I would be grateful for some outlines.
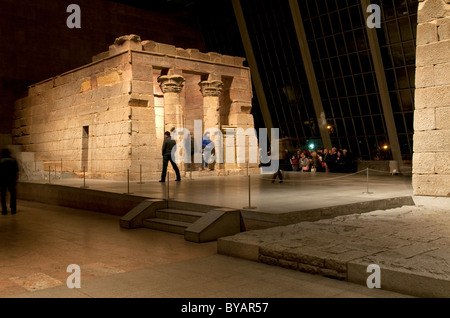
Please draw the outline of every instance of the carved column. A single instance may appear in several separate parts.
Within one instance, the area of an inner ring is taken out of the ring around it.
[[[204,98],[203,101],[203,121],[204,129],[215,128],[220,128],[220,96],[222,92],[223,88],[223,82],[218,80],[213,80],[211,81],[203,81],[199,83],[200,89]]]
[[[211,129],[210,132],[211,140],[215,143],[214,151],[215,149],[216,160],[220,160],[219,157],[220,157],[219,152],[221,153],[220,149],[223,149],[223,144],[219,143],[218,145],[219,140],[216,140],[215,129],[220,129],[220,96],[222,92],[223,88],[223,82],[219,80],[211,79],[205,81],[199,82],[200,89],[203,96],[203,125],[204,131]],[[221,165],[216,162],[210,165],[211,169],[221,168]]]
[[[180,128],[184,126],[184,117],[183,110],[181,105],[181,101],[180,94],[184,85],[185,80],[183,76],[179,75],[174,75],[170,76],[164,75],[157,78],[160,84],[160,88],[164,95],[164,111],[165,131],[169,131],[173,128]]]

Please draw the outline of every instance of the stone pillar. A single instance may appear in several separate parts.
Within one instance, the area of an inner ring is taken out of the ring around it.
[[[170,131],[174,128],[180,128],[184,126],[184,116],[182,107],[181,102],[180,94],[184,85],[185,80],[183,76],[179,75],[163,75],[158,77],[158,81],[160,84],[160,88],[164,95],[164,111],[165,131]]]
[[[223,82],[218,80],[207,80],[199,83],[200,89],[202,93],[203,97],[203,124],[204,130],[211,128],[220,128],[220,96],[222,92],[223,88]]]
[[[419,4],[418,17],[416,63],[416,80],[414,126],[413,184],[414,195],[425,196],[435,196],[450,197],[450,137],[450,86],[450,0],[422,0]]]
[[[220,119],[221,119],[220,108],[220,96],[223,90],[223,82],[217,79],[214,79],[212,75],[210,75],[207,80],[199,83],[200,88],[203,98],[203,129],[204,133],[207,129],[220,129],[221,124]],[[217,142],[214,130],[211,130],[210,133],[211,140],[215,142],[216,160],[217,160],[218,151],[219,147],[223,147],[223,145],[218,145]],[[222,168],[221,164],[215,163],[209,168]]]

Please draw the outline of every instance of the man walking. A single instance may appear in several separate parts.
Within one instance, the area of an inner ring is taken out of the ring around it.
[[[174,181],[181,181],[181,178],[179,170],[176,164],[172,159],[172,150],[175,146],[176,145],[176,141],[171,139],[170,132],[166,131],[164,134],[164,139],[162,147],[163,165],[161,177],[161,180],[158,182],[165,182],[167,170],[168,163],[170,162],[176,174],[176,180]]]
[[[2,215],[7,215],[6,192],[9,191],[10,195],[10,204],[11,214],[16,214],[16,185],[18,178],[18,165],[16,159],[12,158],[9,150],[5,148],[1,151],[0,168],[0,187],[1,195]]]

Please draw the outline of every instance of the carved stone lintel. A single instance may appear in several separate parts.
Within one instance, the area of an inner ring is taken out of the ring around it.
[[[216,96],[216,97],[220,96],[223,90],[223,81],[214,80],[212,81],[203,81],[199,83],[200,89],[202,93],[203,97],[210,96]]]
[[[185,80],[183,76],[179,75],[168,76],[164,75],[165,76],[160,76],[158,77],[158,81],[160,84],[161,91],[164,93],[180,93],[184,85]]]

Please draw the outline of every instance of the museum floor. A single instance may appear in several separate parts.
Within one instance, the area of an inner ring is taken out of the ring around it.
[[[0,297],[107,297],[187,297],[213,297],[302,298],[405,297],[409,296],[388,291],[370,289],[364,286],[218,254],[216,242],[198,244],[185,241],[183,236],[143,228],[131,230],[120,228],[118,216],[27,201],[19,201],[18,214],[0,217],[0,253],[2,260],[0,264]],[[412,195],[409,176],[371,175],[367,194],[366,174],[358,175],[316,174],[285,175],[284,183],[272,183],[269,175],[251,175],[251,203],[257,208],[252,213],[268,213],[277,214],[285,212],[395,197]],[[143,184],[131,183],[130,190],[133,194],[164,198],[169,186],[171,199],[241,208],[248,205],[248,178],[244,176],[211,177],[161,184],[156,181],[147,181]],[[87,180],[88,188],[120,193],[128,192],[127,182],[114,182],[102,180]],[[81,289],[70,289],[66,286],[67,268],[71,263],[81,266]],[[69,186],[79,187],[83,181],[79,179],[65,179],[52,182]]]

